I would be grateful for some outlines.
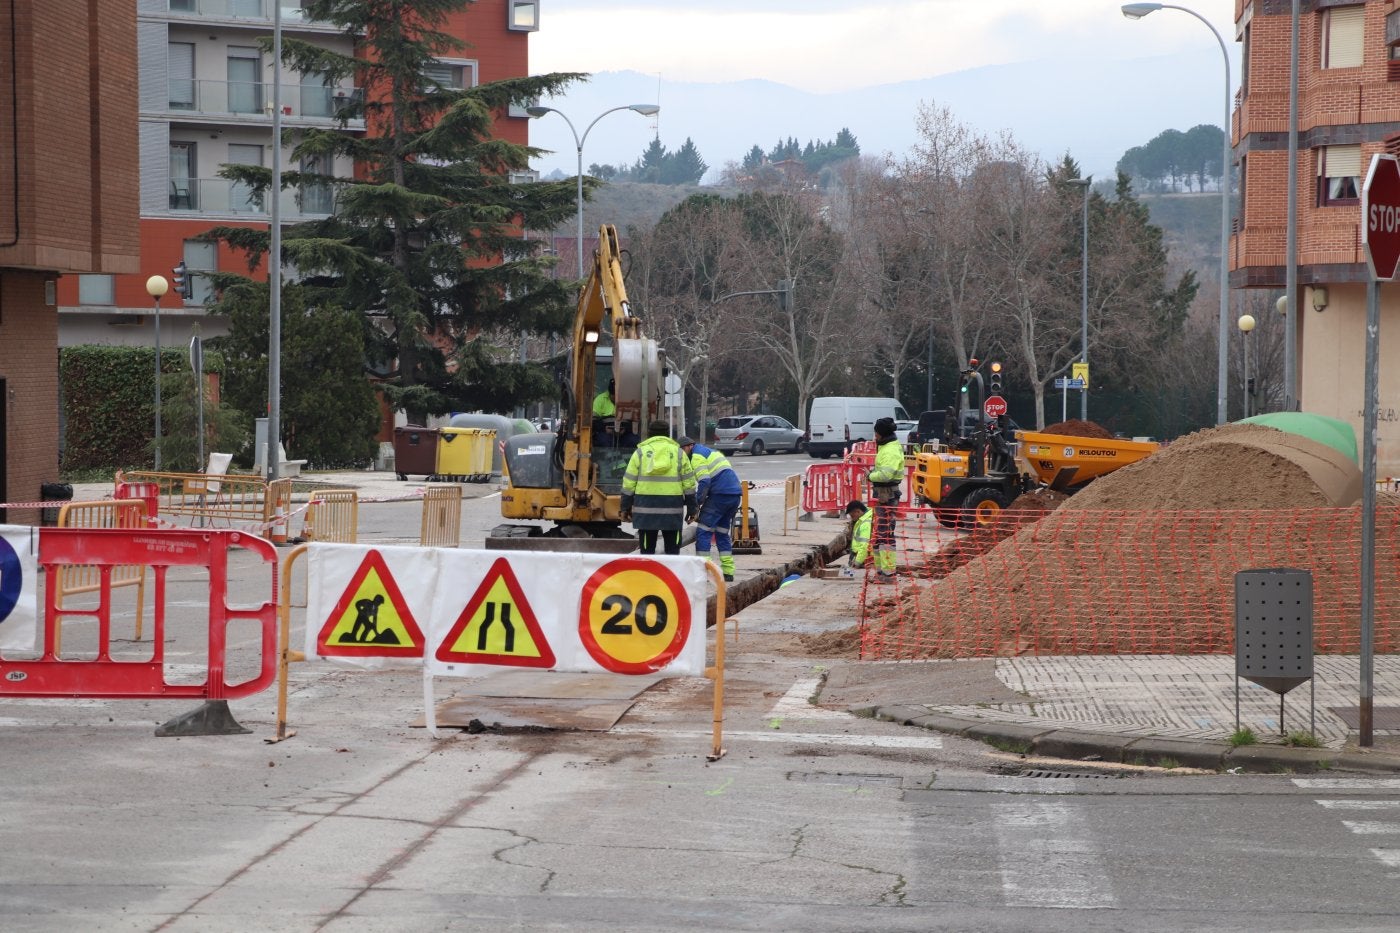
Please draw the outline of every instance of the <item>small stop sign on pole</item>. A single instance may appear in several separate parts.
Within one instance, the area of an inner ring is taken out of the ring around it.
[[[1394,156],[1377,153],[1372,158],[1362,191],[1362,240],[1369,268],[1374,279],[1384,281],[1395,279],[1400,257],[1400,164]]]
[[[987,416],[991,418],[997,418],[1006,413],[1008,408],[1006,400],[1001,396],[995,395],[988,398],[984,403],[984,411]]]

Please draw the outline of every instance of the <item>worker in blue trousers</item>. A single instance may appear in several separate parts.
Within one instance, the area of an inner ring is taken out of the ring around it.
[[[696,541],[696,553],[708,559],[712,541],[717,547],[720,566],[725,582],[733,582],[735,570],[731,528],[742,497],[741,481],[724,455],[687,437],[682,437],[679,442],[682,449],[688,456],[697,481],[697,498],[699,505]]]

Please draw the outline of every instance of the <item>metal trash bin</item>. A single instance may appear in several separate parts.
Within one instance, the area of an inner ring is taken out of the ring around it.
[[[442,479],[478,482],[488,480],[491,474],[496,435],[495,430],[472,427],[444,427],[439,430],[439,442],[437,446],[436,473]]]
[[[71,501],[73,496],[73,488],[71,484],[63,483],[43,483],[40,488],[41,501],[47,502],[64,502]],[[57,526],[61,506],[55,505],[43,507],[41,511],[41,526]]]
[[[407,480],[410,474],[421,474],[428,480],[437,474],[437,450],[439,438],[439,429],[411,425],[394,428],[394,446],[395,470],[399,480]]]

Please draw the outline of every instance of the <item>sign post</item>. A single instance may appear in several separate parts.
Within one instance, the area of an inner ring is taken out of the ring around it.
[[[1375,464],[1378,396],[1379,320],[1379,281],[1394,281],[1400,258],[1400,165],[1394,156],[1377,153],[1372,157],[1363,187],[1361,225],[1363,246],[1371,275],[1366,286],[1366,342],[1363,399],[1363,442],[1362,463],[1363,479],[1361,569],[1359,723],[1359,744],[1366,748],[1373,744],[1373,676],[1375,541]]]

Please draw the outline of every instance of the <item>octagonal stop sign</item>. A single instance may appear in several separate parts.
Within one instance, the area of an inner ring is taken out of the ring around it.
[[[1378,280],[1394,280],[1400,260],[1400,164],[1394,156],[1376,153],[1372,158],[1363,188],[1362,199],[1362,241],[1371,275]]]
[[[994,395],[988,398],[984,403],[984,411],[987,416],[993,418],[997,418],[1007,413],[1008,407],[1006,400],[1002,396]]]

